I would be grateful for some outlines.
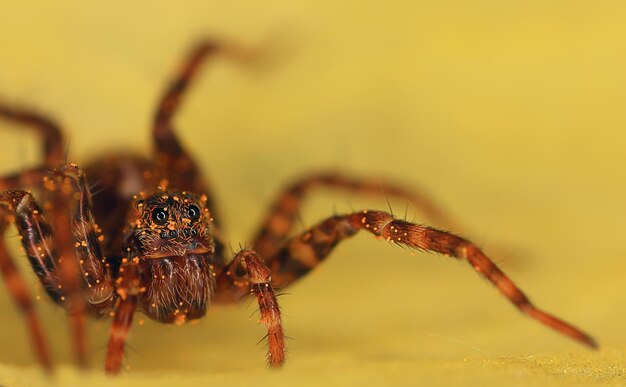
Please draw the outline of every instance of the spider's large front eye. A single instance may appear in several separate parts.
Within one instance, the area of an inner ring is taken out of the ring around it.
[[[195,205],[190,205],[188,208],[187,213],[192,222],[194,222],[198,220],[200,216],[200,209]]]
[[[168,215],[165,209],[163,208],[157,208],[152,211],[152,220],[156,223],[160,225],[162,225],[166,223],[168,219]]]

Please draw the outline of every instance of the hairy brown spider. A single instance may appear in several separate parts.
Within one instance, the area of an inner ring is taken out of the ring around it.
[[[473,243],[453,234],[395,218],[385,211],[367,210],[329,217],[298,236],[290,236],[301,201],[314,188],[322,186],[358,192],[378,192],[381,184],[351,178],[335,173],[313,175],[295,182],[275,201],[249,249],[242,249],[228,262],[209,190],[192,157],[185,150],[172,128],[172,117],[180,104],[181,98],[203,61],[216,54],[237,55],[233,47],[207,42],[195,46],[160,101],[154,117],[153,136],[156,150],[154,160],[126,154],[109,156],[86,167],[84,171],[75,164],[64,162],[64,142],[58,126],[53,121],[32,112],[0,104],[0,118],[31,126],[43,138],[44,158],[41,166],[0,179],[0,228],[3,232],[14,221],[31,265],[48,295],[68,312],[72,329],[74,350],[79,364],[85,366],[87,355],[83,316],[113,317],[105,365],[107,373],[119,373],[125,343],[135,312],[140,311],[156,321],[167,323],[181,323],[204,316],[211,301],[236,302],[249,293],[256,295],[262,320],[268,331],[268,363],[275,368],[283,365],[285,348],[280,309],[272,287],[292,283],[305,275],[323,261],[340,242],[363,230],[383,240],[415,249],[435,252],[468,261],[475,270],[495,285],[519,310],[549,327],[591,347],[596,347],[595,341],[583,331],[535,307],[521,290]],[[0,267],[10,293],[25,317],[39,362],[48,370],[52,367],[49,351],[24,280],[19,276],[4,239],[0,237]],[[386,194],[410,200],[428,215],[439,213],[430,201],[414,192],[387,183]],[[102,186],[100,194],[92,197],[86,175]],[[26,187],[38,189],[44,206],[39,205]]]

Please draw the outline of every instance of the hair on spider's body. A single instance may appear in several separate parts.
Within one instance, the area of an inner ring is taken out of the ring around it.
[[[181,323],[204,316],[210,302],[215,284],[215,264],[214,260],[215,246],[211,230],[212,222],[209,211],[205,206],[207,198],[182,191],[168,191],[160,190],[149,196],[144,193],[139,194],[146,199],[136,198],[134,205],[135,213],[130,216],[127,249],[140,266],[144,285],[140,290],[138,298],[138,309],[156,321],[167,323]]]
[[[212,301],[221,303],[236,302],[248,295],[254,295],[259,306],[260,320],[267,328],[268,364],[277,368],[285,361],[285,342],[280,309],[274,289],[297,281],[319,265],[338,244],[362,231],[404,248],[437,253],[466,261],[524,313],[553,329],[591,347],[596,347],[595,341],[580,329],[535,307],[528,298],[475,244],[454,234],[408,221],[395,218],[392,212],[366,210],[334,215],[293,237],[302,200],[315,188],[326,187],[358,193],[380,194],[380,182],[371,180],[359,180],[337,173],[314,174],[296,181],[277,198],[248,249],[243,247],[228,260],[214,201],[194,159],[184,148],[172,127],[172,118],[199,67],[206,58],[218,54],[240,60],[251,57],[237,47],[205,42],[194,47],[160,100],[155,113],[152,132],[156,152],[152,159],[130,154],[108,155],[83,168],[66,161],[63,137],[56,122],[38,114],[0,103],[0,118],[26,125],[39,133],[43,141],[44,158],[41,165],[0,179],[0,230],[4,232],[11,222],[15,222],[26,254],[37,277],[52,300],[67,309],[72,329],[72,341],[78,364],[86,365],[87,355],[83,316],[113,317],[105,364],[106,371],[113,374],[120,371],[126,341],[134,315],[138,311],[159,322],[180,324],[204,316]],[[49,371],[52,367],[49,350],[25,282],[18,273],[4,240],[0,237],[0,268],[10,293],[24,315],[38,360]],[[382,194],[410,201],[430,219],[437,219],[442,210],[425,196],[387,183]],[[45,212],[27,187],[40,189]],[[86,175],[98,182],[98,196],[92,194]],[[459,229],[448,223],[450,229]]]

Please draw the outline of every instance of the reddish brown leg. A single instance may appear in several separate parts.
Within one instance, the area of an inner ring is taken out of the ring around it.
[[[14,219],[25,251],[33,268],[44,288],[53,300],[68,310],[73,338],[74,348],[79,365],[86,365],[86,345],[83,312],[86,297],[88,310],[94,314],[101,315],[111,307],[113,295],[109,269],[99,250],[99,234],[91,216],[89,201],[89,193],[84,183],[84,177],[75,165],[65,165],[46,178],[45,187],[52,192],[53,200],[55,205],[53,225],[46,221],[42,210],[27,191],[10,190],[0,193],[0,203],[5,216],[2,220],[7,221],[7,217]],[[53,235],[53,226],[58,231]],[[6,222],[1,227],[6,228]]]
[[[302,202],[310,192],[318,188],[323,188],[343,190],[351,192],[382,196],[384,189],[384,194],[392,198],[404,199],[416,206],[431,222],[438,222],[444,211],[426,195],[418,191],[411,191],[400,186],[373,179],[363,180],[336,173],[335,172],[314,174],[298,181],[291,185],[278,197],[254,238],[253,249],[263,257],[270,258],[278,252],[293,229]],[[462,230],[453,222],[449,220],[442,225],[449,229]]]
[[[48,118],[31,111],[7,105],[0,103],[0,118],[29,126],[38,132],[43,138],[44,165],[50,167],[55,167],[63,162],[64,157],[63,138],[59,125]]]
[[[26,234],[29,238],[21,238],[32,265],[44,286],[56,285],[52,272],[53,261],[51,257],[51,249],[48,243],[48,233],[36,232],[43,230],[49,230],[46,223],[39,217],[37,212],[33,213],[34,201],[28,199],[30,195],[23,191],[9,191],[0,193],[0,270],[5,279],[8,289],[20,310],[25,316],[33,345],[39,361],[47,371],[51,371],[52,365],[50,355],[41,324],[35,313],[32,300],[28,292],[26,283],[19,274],[16,267],[7,250],[3,236],[9,223],[15,220],[19,230],[30,224],[38,224],[42,227],[33,228],[33,232]]]
[[[62,164],[62,166],[52,174],[52,178],[46,179],[46,187],[53,192],[53,212],[55,220],[63,218],[62,222],[70,222],[71,227],[61,230],[60,236],[55,236],[55,240],[61,240],[66,246],[68,256],[78,258],[76,267],[71,270],[77,270],[71,281],[76,282],[74,286],[82,293],[80,298],[85,300],[87,311],[98,316],[102,316],[112,308],[114,295],[111,271],[106,259],[103,255],[100,244],[104,239],[100,227],[96,224],[92,211],[92,197],[83,171],[75,164]]]
[[[41,186],[43,177],[47,175],[51,169],[56,167],[64,160],[64,148],[63,137],[59,125],[50,119],[32,111],[0,103],[0,119],[2,119],[24,125],[36,131],[42,138],[42,151],[44,158],[41,165],[27,170],[0,178],[0,191],[11,189],[22,189],[29,187]]]
[[[190,154],[185,150],[173,128],[172,119],[179,107],[182,99],[188,87],[192,82],[203,62],[209,57],[221,51],[217,44],[212,42],[203,42],[195,47],[185,60],[159,102],[154,118],[153,133],[156,148],[157,182],[164,189],[168,188],[208,194],[207,206],[211,209],[215,208],[213,200],[209,193],[207,186]]]
[[[231,45],[210,41],[205,41],[196,45],[185,59],[160,100],[155,113],[153,125],[153,135],[156,147],[155,152],[156,171],[154,175],[156,185],[161,186],[164,190],[171,189],[205,194],[207,198],[206,204],[211,210],[216,233],[216,256],[223,257],[224,246],[219,234],[220,221],[216,213],[216,206],[212,195],[195,162],[192,157],[185,149],[173,129],[172,119],[180,106],[183,98],[189,86],[194,80],[200,67],[209,58],[218,54],[235,60],[242,61],[248,59],[250,55],[244,49]]]
[[[37,167],[25,170],[6,176],[0,177],[0,191],[3,191],[11,189],[24,189],[28,187],[36,187],[41,186],[44,177],[49,173],[50,169],[47,167]]]
[[[117,281],[117,295],[119,296],[114,310],[114,316],[109,339],[105,364],[105,371],[110,374],[117,374],[121,369],[125,344],[128,336],[137,304],[137,297],[141,292],[138,265],[131,260],[120,267],[120,276]]]
[[[239,301],[245,294],[255,294],[259,306],[261,317],[260,321],[265,325],[268,331],[268,364],[273,367],[281,367],[285,360],[285,346],[279,305],[271,285],[271,272],[265,265],[261,257],[253,250],[246,249],[239,252],[228,266],[217,276],[215,297],[216,301],[229,302]]]
[[[468,261],[473,268],[491,282],[522,312],[555,330],[593,348],[598,347],[594,339],[579,329],[535,307],[524,293],[473,243],[455,235],[429,227],[396,219],[389,213],[378,211],[364,211],[346,215],[332,217],[315,226],[300,236],[292,239],[286,245],[268,264],[273,274],[273,284],[290,283],[305,275],[325,258],[338,243],[362,230],[372,233],[380,239],[417,249],[439,253]]]
[[[80,271],[72,233],[72,212],[68,210],[75,208],[74,189],[71,179],[62,177],[59,179],[49,180],[45,187],[52,192],[52,224],[55,231],[54,240],[58,253],[59,274],[66,296],[64,306],[68,312],[73,345],[77,364],[81,367],[87,367],[87,350],[84,315],[84,301],[80,292],[81,271]]]
[[[65,164],[53,172],[44,182],[44,186],[48,191],[52,201],[52,215],[54,232],[54,241],[58,254],[58,273],[66,298],[63,303],[68,312],[77,363],[81,366],[87,366],[87,349],[84,314],[85,310],[97,315],[102,315],[112,307],[114,295],[110,269],[100,250],[100,232],[94,221],[91,210],[91,197],[82,172],[75,164]]]

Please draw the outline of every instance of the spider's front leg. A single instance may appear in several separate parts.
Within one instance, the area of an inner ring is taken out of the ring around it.
[[[535,307],[524,293],[473,243],[455,235],[429,227],[397,219],[385,212],[368,210],[347,215],[331,217],[291,240],[267,263],[272,272],[274,284],[282,284],[291,283],[309,272],[328,256],[337,244],[363,230],[372,233],[380,239],[416,249],[435,252],[467,261],[479,273],[491,282],[523,313],[557,331],[593,348],[597,347],[595,340],[583,331],[566,322]]]
[[[41,211],[28,192],[22,191],[6,191],[0,193],[0,268],[8,289],[15,302],[26,319],[28,328],[34,348],[40,363],[48,372],[53,368],[48,347],[45,340],[43,328],[34,310],[34,306],[25,281],[19,274],[15,264],[9,253],[5,242],[4,235],[9,224],[15,220],[18,227],[26,231],[27,238],[22,237],[22,242],[32,266],[46,290],[56,295],[57,281],[53,273],[56,265],[52,252],[50,237],[51,231],[49,226],[42,217]]]
[[[84,316],[85,312],[97,316],[102,316],[110,310],[115,300],[115,296],[110,267],[102,253],[100,243],[103,238],[92,214],[91,196],[84,172],[76,164],[70,163],[58,167],[44,182],[44,186],[49,193],[52,206],[52,221],[55,246],[58,251],[58,274],[67,299],[63,306],[68,310],[72,331],[73,341],[78,364],[85,366],[87,362],[87,349]]]
[[[79,365],[85,365],[87,356],[83,317],[83,310],[99,316],[111,306],[113,294],[110,270],[99,248],[99,230],[91,214],[90,195],[83,173],[76,165],[68,164],[62,166],[47,177],[44,184],[51,201],[49,203],[52,210],[52,222],[48,223],[41,208],[29,192],[20,190],[11,190],[0,193],[0,213],[2,217],[1,228],[3,232],[9,222],[15,221],[23,247],[32,267],[49,296],[69,311],[75,352]],[[27,293],[23,287],[4,245],[4,240],[0,240],[0,259],[9,288],[27,316],[38,355],[44,365],[50,368],[50,361],[37,328],[37,322],[29,302]]]
[[[285,360],[285,338],[282,326],[280,308],[271,284],[271,272],[264,263],[262,258],[254,251],[249,249],[245,249],[237,253],[232,262],[217,275],[216,281],[215,300],[220,301],[237,302],[246,294],[254,294],[258,303],[261,316],[260,320],[266,327],[268,331],[268,364],[273,367],[281,367]]]

